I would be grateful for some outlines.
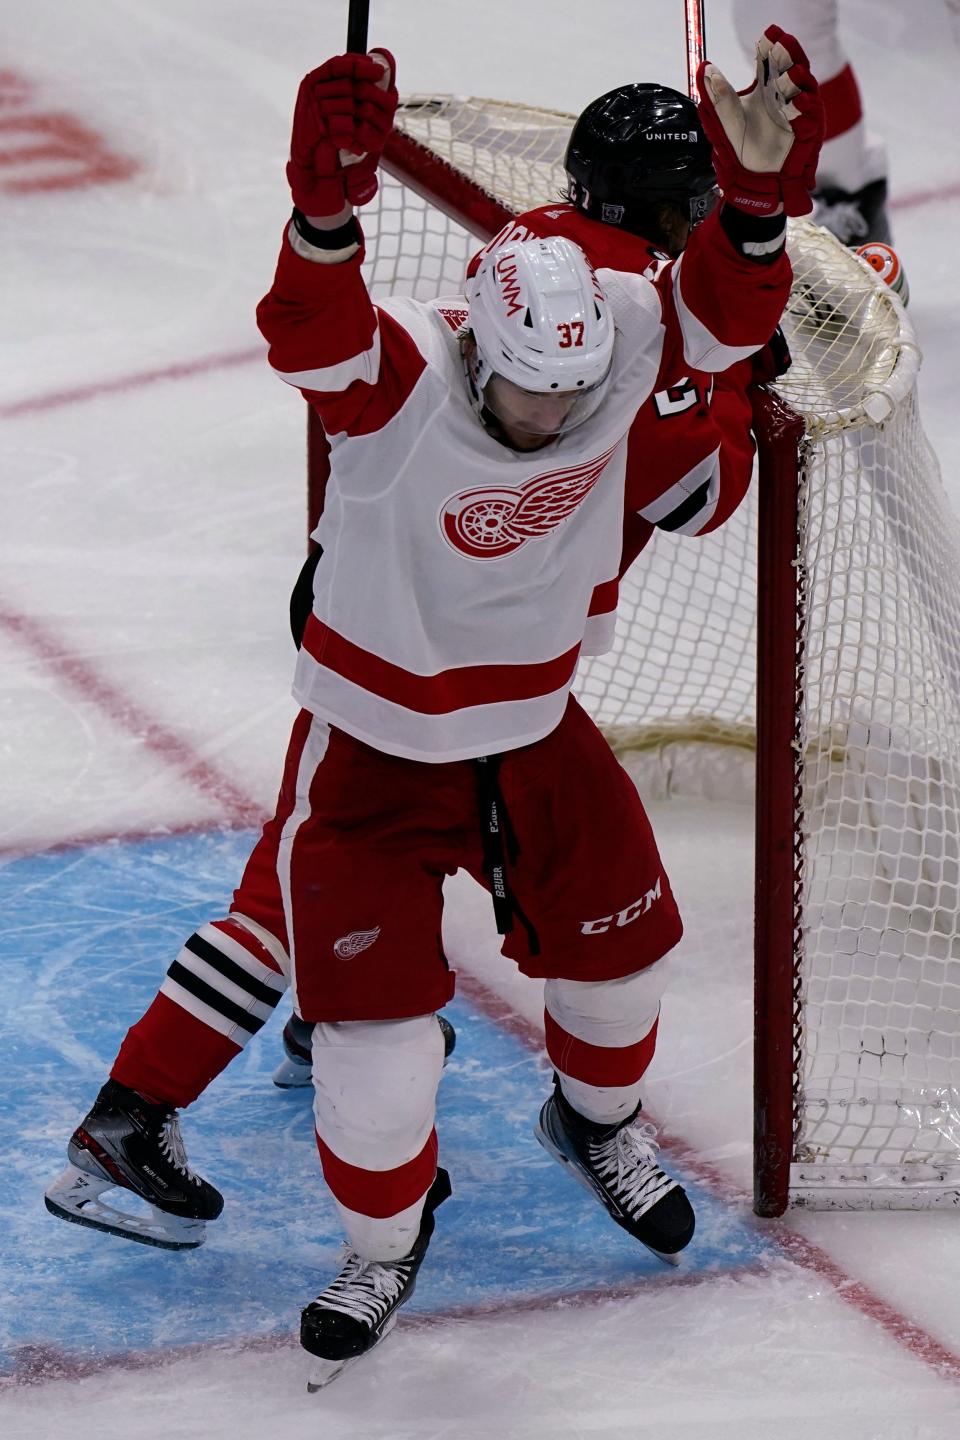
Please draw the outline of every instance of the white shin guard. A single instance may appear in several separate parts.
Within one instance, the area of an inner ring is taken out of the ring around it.
[[[427,1143],[434,1127],[435,1099],[444,1061],[443,1037],[434,1014],[395,1021],[316,1023],[313,1033],[314,1114],[318,1136],[341,1162],[371,1174],[371,1193],[377,1192],[376,1173],[393,1171],[417,1159]],[[336,1201],[350,1244],[364,1259],[386,1261],[407,1256],[419,1232],[422,1198],[392,1215],[367,1214]]]

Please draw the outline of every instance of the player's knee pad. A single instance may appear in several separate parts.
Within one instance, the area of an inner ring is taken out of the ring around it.
[[[316,1023],[313,1033],[314,1112],[319,1139],[346,1164],[374,1171],[387,1171],[409,1164],[422,1154],[433,1132],[436,1093],[443,1067],[444,1041],[434,1014],[399,1020],[375,1022]]]
[[[545,1005],[548,1016],[559,1028],[579,1040],[605,1047],[620,1047],[634,1044],[647,1033],[656,1021],[668,976],[667,962],[665,958],[652,965],[630,975],[613,980],[584,982],[560,979],[547,980],[545,984]]]
[[[272,1013],[288,985],[289,962],[281,945],[260,927],[236,914],[204,925],[188,939],[169,969],[160,992],[210,1028],[242,1047],[260,1030]]]

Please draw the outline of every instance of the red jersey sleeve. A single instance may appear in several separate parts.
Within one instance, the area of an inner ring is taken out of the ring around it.
[[[269,346],[268,361],[281,379],[299,389],[318,413],[328,434],[364,435],[385,426],[404,405],[427,364],[413,339],[397,320],[372,304],[361,271],[363,250],[344,262],[333,264],[312,261],[295,252],[285,232],[273,286],[257,307],[257,323]]]
[[[665,349],[669,349],[671,330],[682,339],[683,357],[690,368],[713,372],[723,371],[764,345],[777,327],[789,295],[793,270],[784,248],[772,264],[761,264],[741,254],[721,226],[719,205],[692,233],[683,254],[654,281],[660,291],[667,334]]]

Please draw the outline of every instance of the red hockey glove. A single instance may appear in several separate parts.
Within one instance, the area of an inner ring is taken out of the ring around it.
[[[770,383],[786,372],[792,364],[792,358],[786,338],[779,325],[766,344],[751,356],[751,384],[766,384]]]
[[[703,127],[712,144],[718,181],[727,202],[749,213],[766,217],[777,213],[781,204],[786,215],[808,214],[812,208],[811,196],[825,127],[823,101],[801,45],[777,26],[769,26],[757,46],[757,75],[751,87],[736,93],[719,70],[707,61],[699,67],[697,81],[701,96],[699,111]]]
[[[377,192],[376,170],[385,141],[391,130],[398,97],[394,81],[395,63],[388,51],[375,51],[368,55],[348,54],[334,57],[307,75],[300,84],[295,107],[287,175],[295,206],[307,216],[330,216],[338,214],[347,203],[361,205],[370,201]]]

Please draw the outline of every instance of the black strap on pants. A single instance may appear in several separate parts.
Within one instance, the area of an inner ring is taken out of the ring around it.
[[[501,793],[498,776],[502,755],[476,757],[479,808],[483,846],[483,870],[489,878],[498,933],[504,936],[513,930],[515,915],[526,929],[531,955],[539,955],[540,947],[537,931],[526,915],[510,888],[506,863],[515,864],[521,851]]]

